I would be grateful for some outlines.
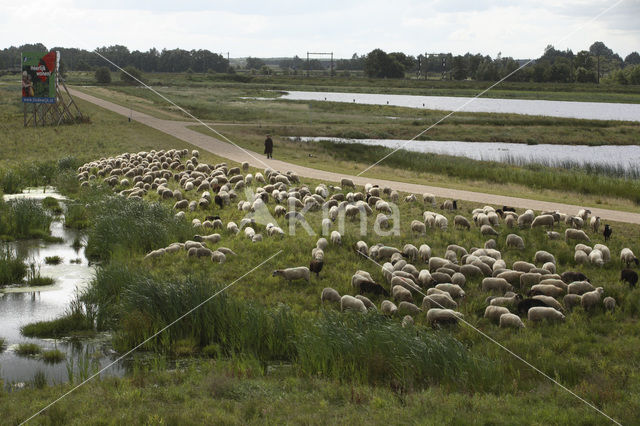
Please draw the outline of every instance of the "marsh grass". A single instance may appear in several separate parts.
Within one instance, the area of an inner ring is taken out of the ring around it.
[[[57,349],[51,349],[53,350],[49,350],[43,351],[41,355],[44,362],[50,364],[56,364],[61,362],[66,358],[66,354],[63,352]]]
[[[10,213],[9,222],[11,225],[11,234],[18,238],[29,238],[38,235],[44,234],[49,235],[49,228],[52,218],[37,201],[29,199],[17,199],[10,203]]]
[[[160,203],[149,203],[139,200],[113,196],[105,199],[93,206],[92,226],[88,233],[88,240],[86,248],[87,258],[107,260],[119,249],[124,249],[143,253],[160,247],[164,247],[175,240],[183,240],[193,235],[191,227],[185,222],[177,219],[170,208]]]
[[[7,345],[6,344],[6,339],[1,337],[0,338],[0,353],[1,353],[5,350],[6,350]]]
[[[40,274],[40,266],[33,262],[28,265],[26,278],[26,282],[28,286],[44,286],[51,285],[55,283],[55,279],[51,277],[45,277]]]
[[[16,255],[12,249],[6,244],[0,244],[0,286],[20,283],[27,274],[28,268],[26,264],[20,259]]]
[[[65,214],[65,227],[76,229],[86,229],[89,225],[89,215],[84,205],[80,203],[73,202],[67,205],[67,210]]]
[[[61,263],[62,263],[63,259],[59,256],[55,255],[56,256],[49,256],[45,257],[45,263],[48,265],[57,265]]]
[[[42,350],[40,346],[34,343],[20,343],[17,347],[15,351],[18,355],[23,356],[31,356],[39,354]]]
[[[41,370],[37,370],[34,374],[33,380],[32,381],[32,385],[37,389],[41,389],[47,386],[47,379],[46,374],[45,372]]]

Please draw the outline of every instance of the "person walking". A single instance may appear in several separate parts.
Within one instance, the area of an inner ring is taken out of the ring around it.
[[[267,156],[267,159],[272,158],[273,146],[273,140],[272,140],[270,135],[267,135],[264,144],[265,147],[264,152]]]

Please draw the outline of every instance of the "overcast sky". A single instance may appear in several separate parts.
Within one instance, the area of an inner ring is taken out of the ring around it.
[[[640,0],[625,0],[596,21],[588,21],[618,1],[582,0],[460,0],[421,1],[417,0],[331,0],[315,1],[291,0],[154,1],[100,0],[51,0],[35,2],[0,0],[0,48],[29,43],[41,42],[49,48],[56,46],[90,49],[121,43],[133,50],[147,50],[152,47],[159,48],[208,49],[216,53],[229,52],[231,57],[305,56],[307,52],[334,52],[335,57],[350,57],[353,53],[364,54],[376,48],[415,55],[426,52],[478,53],[526,58],[538,58],[549,43],[561,50],[570,48],[575,52],[589,47],[596,40],[602,41],[623,57],[634,51],[640,51]]]

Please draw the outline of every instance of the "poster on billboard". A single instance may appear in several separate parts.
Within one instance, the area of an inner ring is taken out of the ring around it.
[[[22,99],[23,103],[56,103],[57,79],[57,73],[59,61],[59,52],[52,51],[47,53],[37,52],[22,52]]]

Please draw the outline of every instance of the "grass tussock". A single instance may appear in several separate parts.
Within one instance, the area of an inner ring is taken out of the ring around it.
[[[16,350],[15,350],[18,355],[23,356],[31,356],[39,354],[42,350],[40,346],[34,343],[22,343],[17,346]]]
[[[77,334],[85,335],[94,333],[93,318],[90,313],[86,313],[83,303],[77,298],[72,301],[70,306],[65,313],[59,318],[48,321],[40,321],[26,324],[20,328],[21,334],[27,337],[50,338],[56,339]]]
[[[56,256],[49,256],[45,257],[45,263],[48,265],[57,265],[61,263],[62,262],[62,258],[60,256],[54,255]]]
[[[16,239],[33,238],[37,238],[45,235],[49,236],[49,229],[52,219],[51,215],[44,209],[40,203],[34,200],[26,199],[18,199],[10,202],[5,202],[0,199],[0,235],[7,235]]]
[[[56,364],[61,362],[66,359],[66,354],[63,352],[57,349],[52,349],[54,350],[49,350],[43,351],[41,355],[44,362],[50,364]]]
[[[0,353],[1,353],[5,350],[7,345],[6,344],[6,339],[1,337],[0,338]]]
[[[0,286],[2,286],[21,283],[24,278],[27,274],[28,268],[26,264],[22,260],[18,258],[8,245],[4,244],[0,246]]]

